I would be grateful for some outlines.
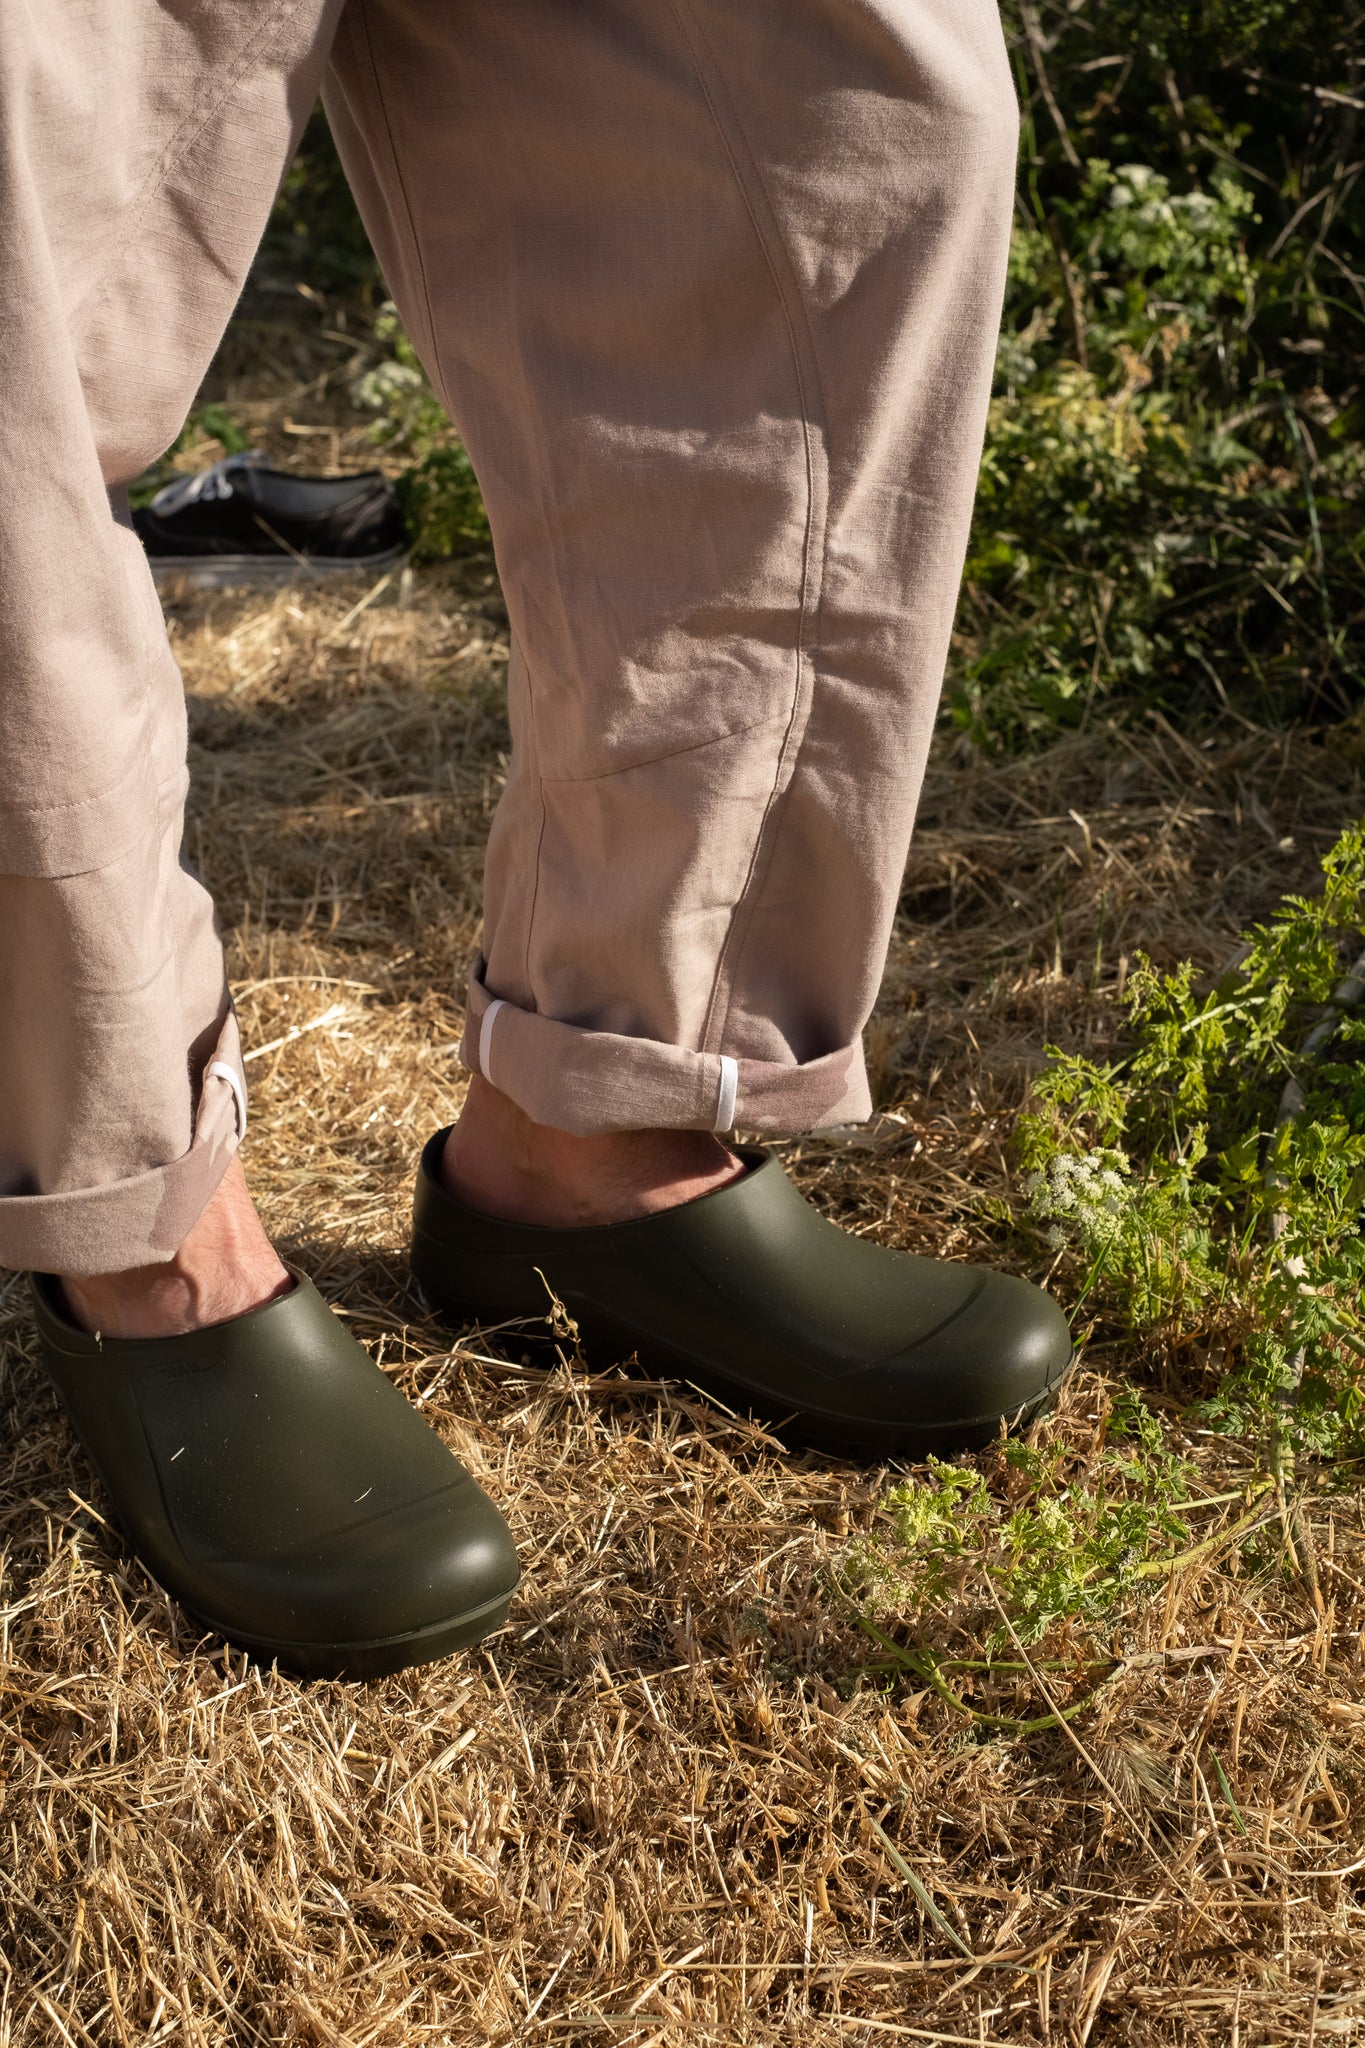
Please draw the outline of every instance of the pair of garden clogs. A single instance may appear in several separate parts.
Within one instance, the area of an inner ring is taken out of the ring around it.
[[[145,1340],[96,1338],[72,1322],[58,1281],[36,1275],[32,1287],[43,1361],[137,1556],[196,1620],[262,1660],[304,1675],[370,1677],[445,1656],[501,1625],[519,1580],[516,1546],[495,1505],[301,1276],[291,1293],[238,1318],[183,1336]],[[1072,1356],[1067,1321],[1051,1297],[1017,1277],[879,1248],[836,1228],[800,1197],[771,1153],[747,1152],[745,1175],[685,1205],[612,1226],[554,1230],[502,1222],[463,1206],[439,1182],[444,1131],[428,1144],[417,1176],[413,1272],[430,1305],[456,1326],[521,1321],[544,1331],[552,1295],[572,1317],[594,1365],[635,1360],[651,1375],[686,1380],[827,1453],[884,1458],[959,1451],[1034,1419],[1050,1402]]]

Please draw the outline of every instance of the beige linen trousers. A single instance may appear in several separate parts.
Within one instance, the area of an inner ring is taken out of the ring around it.
[[[145,561],[108,497],[174,440],[227,320],[305,118],[319,90],[390,290],[483,484],[512,626],[512,764],[487,851],[485,943],[470,986],[464,1058],[539,1121],[581,1132],[648,1126],[798,1130],[864,1116],[870,1107],[859,1039],[878,987],[945,661],[984,423],[1010,221],[1017,113],[995,0],[2,0],[0,46],[0,1264],[84,1275],[170,1257],[213,1193],[246,1117],[241,1056],[211,902],[181,859],[186,747],[183,694]]]

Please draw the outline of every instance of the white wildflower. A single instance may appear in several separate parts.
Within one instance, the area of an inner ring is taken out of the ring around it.
[[[1047,1235],[1056,1248],[1073,1238],[1090,1251],[1110,1245],[1121,1232],[1130,1198],[1130,1164],[1126,1155],[1112,1149],[1076,1155],[1058,1154],[1043,1171],[1030,1176],[1027,1187],[1032,1215],[1052,1226]]]

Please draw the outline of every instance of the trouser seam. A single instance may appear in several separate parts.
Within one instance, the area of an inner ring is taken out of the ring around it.
[[[539,773],[540,751],[537,741],[534,699],[528,674],[527,695],[532,741],[536,754],[536,786],[539,814],[530,902],[526,914],[523,960],[523,984],[534,1008],[532,972],[532,940],[541,882],[545,839],[548,826],[548,810],[545,794],[545,778]]]
[[[719,954],[701,1039],[701,1051],[718,1051],[725,1038],[733,995],[733,965],[744,943],[773,851],[781,802],[804,737],[812,696],[811,641],[806,628],[819,626],[828,536],[828,416],[809,318],[790,253],[783,240],[774,207],[712,43],[688,0],[670,0],[670,7],[691,56],[701,90],[729,162],[775,288],[788,333],[802,425],[807,491],[807,518],[803,541],[795,688],[791,710],[774,771],[773,784],[756,833],[749,865]],[[817,418],[825,437],[825,492],[817,493]],[[818,403],[818,415],[813,416],[807,389],[807,372]],[[810,362],[803,366],[801,339],[805,339]],[[723,95],[728,123],[716,102]],[[819,578],[812,575],[818,548]]]
[[[394,187],[401,201],[409,257],[419,292],[428,350],[447,412],[451,410],[446,392],[427,272],[409,190],[401,168],[392,124],[370,33],[366,0],[352,0],[345,17],[346,25],[353,25],[353,38],[362,48],[363,61],[373,95]]]

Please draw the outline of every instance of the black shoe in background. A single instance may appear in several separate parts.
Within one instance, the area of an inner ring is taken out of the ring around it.
[[[230,456],[202,473],[173,482],[132,514],[132,524],[142,541],[159,588],[180,584],[195,588],[273,585],[349,571],[381,570],[404,560],[407,538],[401,510],[390,483],[378,472],[338,476],[299,476],[268,467],[258,450]]]

